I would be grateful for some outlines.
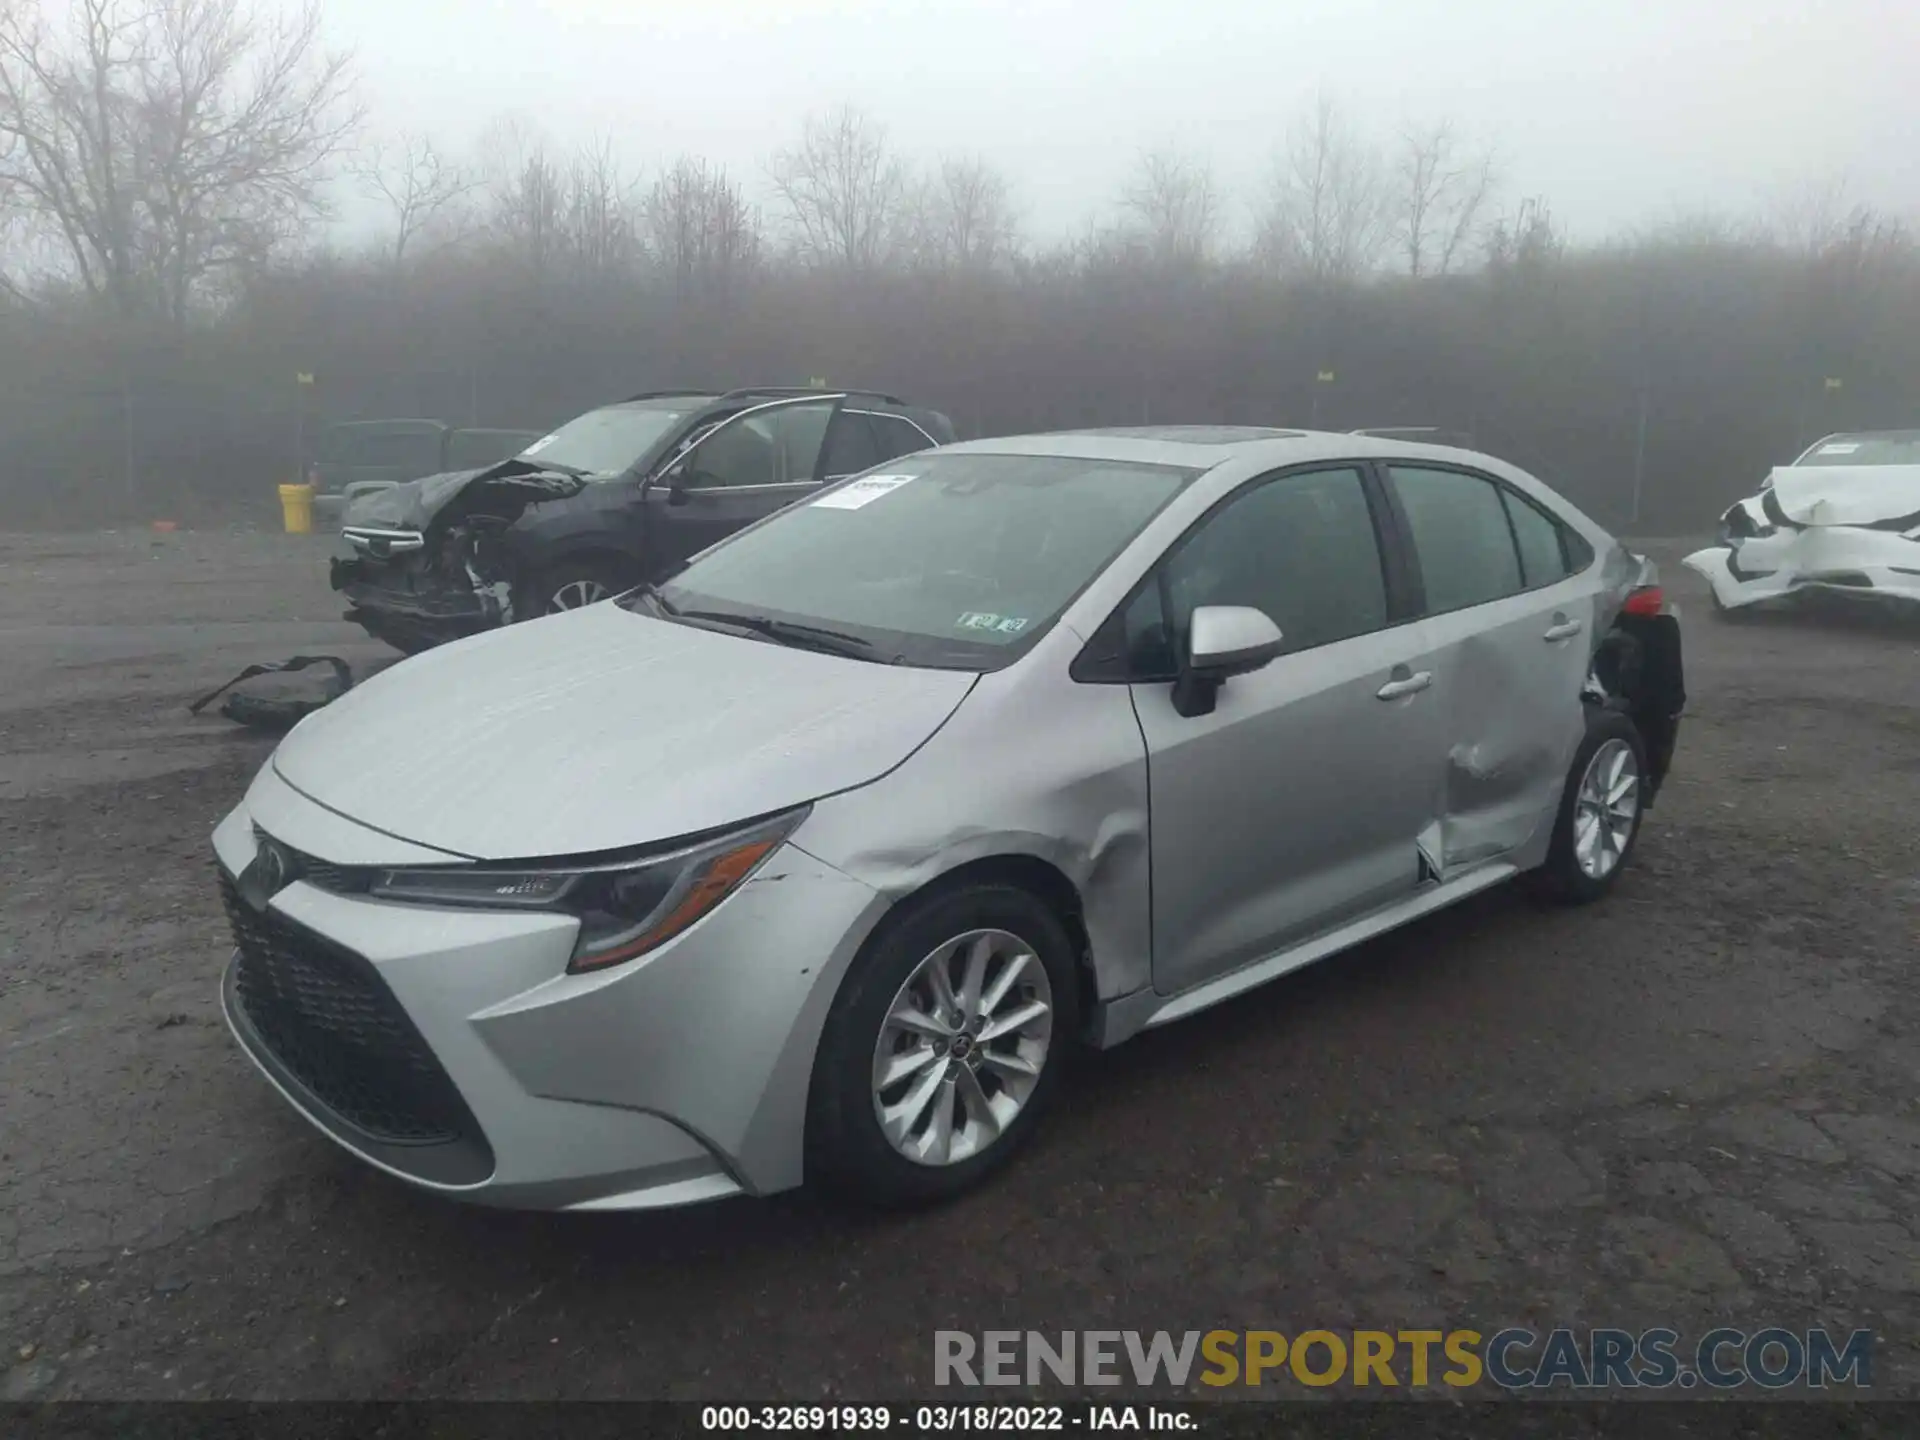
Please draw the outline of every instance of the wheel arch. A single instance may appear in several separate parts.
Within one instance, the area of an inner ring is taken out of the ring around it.
[[[888,921],[906,905],[920,902],[976,884],[1002,882],[1026,890],[1051,908],[1065,927],[1073,949],[1079,1018],[1083,1029],[1096,1011],[1098,1000],[1093,950],[1080,889],[1059,865],[1039,855],[1013,850],[968,858],[931,877],[899,897],[861,943],[863,953],[879,942],[888,927]]]
[[[546,597],[542,592],[555,576],[570,566],[590,566],[609,570],[638,584],[645,579],[644,566],[635,557],[597,536],[584,536],[575,542],[557,546],[533,556],[518,556],[514,584],[517,607],[538,613],[533,607],[544,605]]]

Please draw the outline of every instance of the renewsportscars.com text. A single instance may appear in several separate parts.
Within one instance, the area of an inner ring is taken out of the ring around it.
[[[1471,1387],[1489,1383],[1507,1390],[1606,1389],[1866,1388],[1872,1386],[1873,1331],[1717,1328],[1687,1343],[1676,1330],[1506,1328],[1487,1334],[1475,1330],[1226,1331],[935,1332],[935,1383],[940,1386],[1133,1385],[1140,1387],[1300,1385],[1312,1387]]]

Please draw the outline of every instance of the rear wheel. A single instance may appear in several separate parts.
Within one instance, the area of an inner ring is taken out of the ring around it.
[[[1049,905],[1017,886],[990,881],[907,902],[864,949],[827,1018],[808,1096],[807,1174],[856,1202],[894,1207],[938,1200],[972,1187],[1006,1162],[1027,1138],[1051,1101],[1078,1031],[1075,960],[1067,929]]]
[[[1617,710],[1598,708],[1590,711],[1586,735],[1570,768],[1546,861],[1532,876],[1534,888],[1551,900],[1572,904],[1589,903],[1604,896],[1613,886],[1631,854],[1638,835],[1644,808],[1647,769],[1643,741],[1631,718]]]

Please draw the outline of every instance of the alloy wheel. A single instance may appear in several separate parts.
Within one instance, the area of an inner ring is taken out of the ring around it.
[[[550,598],[549,609],[555,612],[582,608],[608,598],[610,592],[606,586],[598,580],[580,579],[559,586]]]
[[[1053,997],[1046,969],[1030,944],[1006,930],[988,929],[966,932],[939,945],[918,964],[896,994],[883,1021],[873,1057],[872,1090],[875,1113],[888,1142],[905,1158],[930,1167],[957,1164],[991,1147],[1025,1110],[1047,1062],[1052,1035]]]
[[[1595,880],[1607,878],[1618,866],[1638,821],[1640,809],[1640,772],[1633,749],[1625,740],[1614,738],[1597,747],[1581,779],[1574,810],[1574,855],[1583,873]]]

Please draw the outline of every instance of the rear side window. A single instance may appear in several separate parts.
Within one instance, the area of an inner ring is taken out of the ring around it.
[[[1513,529],[1514,540],[1518,548],[1524,584],[1529,590],[1559,582],[1570,573],[1562,541],[1561,526],[1538,508],[1511,490],[1502,489],[1502,493]]]
[[[930,448],[933,442],[916,426],[899,417],[880,414],[870,416],[879,449],[874,464]]]
[[[832,480],[860,473],[890,457],[877,446],[868,416],[860,412],[842,410],[832,422],[827,439],[823,470],[826,479]]]
[[[352,451],[350,464],[367,467],[400,467],[418,469],[424,474],[438,468],[441,463],[441,435],[433,432],[373,432],[360,433]]]
[[[1388,470],[1406,516],[1425,588],[1427,613],[1440,614],[1496,600],[1520,592],[1524,587],[1518,550],[1499,488],[1489,480],[1460,472],[1395,465]]]

